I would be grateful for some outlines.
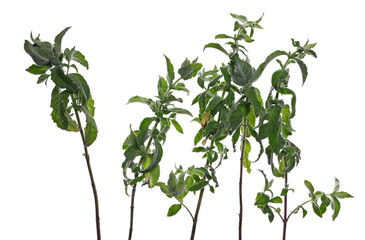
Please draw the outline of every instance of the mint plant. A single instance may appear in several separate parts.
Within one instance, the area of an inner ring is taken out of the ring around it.
[[[153,188],[157,184],[160,174],[160,169],[159,164],[163,156],[163,144],[166,140],[166,135],[172,124],[179,133],[183,133],[183,130],[176,118],[178,114],[192,115],[188,110],[176,107],[174,103],[183,103],[182,99],[175,96],[175,91],[181,91],[190,93],[183,82],[196,76],[202,65],[195,60],[191,61],[186,59],[178,70],[179,78],[175,80],[175,73],[174,68],[169,58],[165,56],[167,67],[167,74],[166,78],[160,76],[157,84],[158,95],[156,100],[139,96],[135,96],[129,99],[128,103],[142,103],[148,105],[154,116],[144,118],[141,122],[138,130],[131,130],[123,145],[125,159],[122,165],[124,176],[124,182],[126,189],[126,195],[129,185],[132,189],[130,211],[130,222],[129,235],[128,239],[132,240],[134,217],[134,204],[137,185],[141,181],[143,185],[147,184],[149,188]],[[128,176],[132,173],[132,177]]]
[[[204,91],[196,96],[193,101],[193,104],[199,103],[199,112],[198,117],[194,118],[194,121],[199,123],[201,127],[198,131],[194,138],[194,144],[202,143],[199,147],[194,147],[192,151],[203,154],[202,158],[205,159],[205,165],[201,167],[190,166],[185,171],[180,165],[176,170],[171,172],[167,183],[158,182],[163,193],[170,198],[174,197],[178,202],[170,207],[167,214],[169,216],[174,216],[183,206],[188,212],[192,221],[191,239],[194,239],[200,210],[204,194],[205,187],[209,186],[210,191],[214,194],[215,188],[219,186],[216,174],[216,169],[220,166],[223,159],[227,159],[228,148],[220,142],[227,137],[226,125],[228,109],[223,106],[222,100],[225,96],[225,82],[220,80],[223,76],[218,74],[219,70],[215,69],[206,72],[204,69],[198,75],[198,80],[199,85]],[[199,191],[199,194],[195,213],[184,204],[184,198],[191,192],[195,193]]]
[[[258,136],[260,140],[268,138],[268,145],[265,150],[272,173],[275,177],[284,179],[284,185],[279,197],[275,196],[271,188],[273,180],[269,181],[263,171],[261,171],[265,179],[264,191],[257,194],[255,204],[265,214],[267,214],[270,222],[274,220],[274,213],[279,215],[283,223],[283,240],[286,240],[287,224],[292,215],[302,209],[304,218],[308,212],[303,206],[310,202],[314,211],[320,218],[326,211],[329,204],[333,210],[332,220],[335,220],[340,210],[340,203],[338,199],[353,197],[345,192],[339,191],[339,181],[335,178],[335,187],[332,193],[326,194],[321,191],[315,191],[313,185],[306,179],[305,184],[309,191],[309,195],[310,199],[301,204],[289,213],[288,210],[288,193],[295,190],[289,187],[288,175],[298,165],[300,158],[300,149],[292,142],[288,139],[293,133],[294,129],[292,128],[291,119],[295,116],[296,108],[296,96],[294,91],[288,88],[290,76],[289,69],[289,64],[298,64],[302,73],[302,80],[304,85],[308,74],[307,67],[302,59],[307,55],[317,57],[313,49],[316,44],[309,44],[309,40],[302,46],[299,41],[292,40],[292,44],[297,49],[293,53],[289,52],[283,52],[286,59],[284,63],[278,59],[277,60],[280,66],[279,70],[275,71],[272,75],[271,83],[272,87],[266,101],[266,112],[261,119],[258,127],[259,131]],[[282,95],[291,95],[291,103],[288,105]],[[271,204],[283,203],[283,213],[281,213],[281,209]]]
[[[26,71],[39,76],[37,83],[39,84],[45,82],[46,86],[49,79],[55,84],[51,96],[51,105],[52,111],[51,116],[53,120],[60,129],[73,132],[80,132],[84,150],[84,154],[86,161],[92,187],[94,197],[96,221],[97,240],[101,240],[99,209],[98,196],[96,187],[90,162],[90,156],[88,152],[88,147],[91,146],[96,139],[98,130],[94,118],[95,109],[89,86],[83,76],[78,73],[78,69],[75,62],[88,69],[89,65],[84,55],[73,47],[72,49],[66,48],[63,52],[61,47],[62,39],[70,27],[67,27],[56,36],[54,40],[54,44],[46,41],[41,41],[39,34],[35,39],[31,33],[31,41],[25,40],[24,45],[24,49],[31,57],[35,64],[31,65]],[[83,129],[80,116],[82,112],[86,120],[86,125]]]

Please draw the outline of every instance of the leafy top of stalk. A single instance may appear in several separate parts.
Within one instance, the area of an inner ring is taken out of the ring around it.
[[[25,70],[34,75],[39,75],[37,83],[48,82],[49,79],[55,84],[51,96],[52,118],[58,127],[67,131],[78,131],[80,130],[76,121],[75,117],[71,112],[72,108],[76,111],[84,113],[86,121],[84,145],[89,146],[96,140],[98,130],[94,118],[95,109],[94,104],[89,87],[84,77],[78,73],[78,69],[76,63],[88,69],[89,65],[83,54],[74,47],[71,49],[67,48],[63,51],[61,46],[63,37],[71,27],[67,27],[56,36],[53,44],[46,41],[41,41],[39,34],[35,39],[32,34],[30,36],[32,42],[25,40],[24,45],[24,50],[28,53],[35,63]],[[74,72],[69,72],[74,69]]]
[[[128,103],[139,103],[146,104],[152,111],[154,115],[143,119],[140,124],[138,130],[131,130],[123,145],[125,159],[122,165],[124,176],[124,183],[126,187],[126,194],[128,186],[132,186],[142,181],[152,189],[158,181],[160,174],[159,164],[163,155],[163,150],[162,145],[166,140],[166,135],[172,124],[178,132],[183,133],[183,129],[175,117],[180,114],[192,115],[188,110],[181,108],[175,106],[175,103],[183,103],[182,98],[175,97],[175,92],[180,91],[190,93],[183,81],[188,80],[196,76],[202,65],[195,60],[191,61],[187,59],[183,62],[177,72],[180,77],[176,79],[175,74],[174,67],[169,58],[165,56],[167,68],[167,73],[166,78],[160,75],[157,86],[158,96],[154,99],[139,96],[135,96],[129,99]],[[128,177],[128,170],[133,173],[133,177]]]

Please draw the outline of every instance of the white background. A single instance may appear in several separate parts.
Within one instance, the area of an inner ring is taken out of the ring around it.
[[[291,209],[307,199],[307,191],[303,183],[305,179],[310,179],[316,189],[331,192],[335,176],[341,180],[341,189],[350,192],[356,198],[343,200],[340,215],[334,223],[331,219],[331,210],[321,220],[310,210],[304,221],[299,214],[292,217],[288,227],[288,239],[364,239],[364,156],[364,80],[363,68],[365,19],[360,1],[351,0],[345,1],[242,1],[191,1],[146,1],[14,1],[4,1],[0,4],[1,48],[0,67],[1,71],[0,204],[0,240],[36,239],[41,240],[72,240],[95,239],[94,204],[79,134],[62,131],[51,121],[50,96],[52,86],[37,85],[35,76],[24,71],[33,62],[23,49],[23,40],[29,38],[29,32],[41,33],[41,40],[53,41],[55,35],[68,26],[73,26],[64,37],[63,47],[77,47],[89,60],[90,70],[79,68],[89,83],[96,103],[96,118],[99,129],[98,139],[90,149],[94,172],[99,194],[102,233],[105,240],[127,239],[130,198],[124,194],[121,166],[123,159],[122,143],[129,130],[129,124],[136,128],[143,117],[151,116],[149,109],[141,104],[125,105],[129,97],[136,95],[151,97],[155,96],[158,75],[166,75],[164,53],[169,57],[177,69],[186,56],[191,59],[196,57],[209,68],[226,60],[223,55],[213,50],[202,51],[205,44],[214,41],[214,35],[221,33],[232,33],[234,22],[229,13],[243,14],[254,21],[265,13],[261,26],[265,28],[256,32],[256,41],[248,46],[252,64],[257,67],[273,50],[292,50],[290,38],[318,43],[315,49],[319,59],[308,57],[306,61],[310,72],[306,84],[302,88],[299,68],[293,65],[291,87],[298,93],[297,117],[292,121],[296,132],[292,139],[302,149],[302,160],[299,166],[290,176],[290,184],[297,190],[289,198]],[[218,171],[220,186],[214,195],[207,191],[204,198],[196,235],[196,240],[217,239],[237,239],[238,205],[238,153],[231,154]],[[168,207],[175,202],[165,197],[158,188],[150,190],[144,187],[137,190],[134,240],[149,239],[190,239],[191,218],[183,209],[175,217],[166,217]],[[267,167],[264,156],[250,175],[244,174],[244,239],[281,239],[281,223],[277,217],[273,224],[253,205],[255,194],[263,188],[263,176],[255,169]],[[175,163],[187,166],[194,164],[198,166],[204,163],[197,154],[190,153],[194,135],[199,126],[190,122],[190,117],[181,116],[180,121],[185,131],[184,136],[171,129],[167,139],[160,178],[165,181]],[[277,67],[273,62],[256,86],[268,89],[271,74]],[[194,210],[197,198],[192,194],[185,203]],[[186,107],[197,113],[189,105],[196,91],[186,98]],[[280,190],[282,182],[276,179],[275,186]],[[190,80],[188,87],[196,87],[195,80]]]

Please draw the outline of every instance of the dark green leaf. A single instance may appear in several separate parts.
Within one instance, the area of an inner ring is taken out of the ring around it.
[[[302,60],[301,60],[297,58],[295,58],[295,60],[299,66],[302,74],[303,85],[304,84],[308,75],[307,67]]]
[[[97,126],[96,124],[93,116],[94,116],[95,109],[94,104],[94,100],[90,97],[87,102],[86,105],[86,107],[82,106],[82,108],[81,108],[84,113],[86,117],[85,137],[85,142],[86,146],[89,146],[96,140],[98,131]]]
[[[164,56],[166,60],[167,70],[168,75],[167,73],[167,79],[171,87],[172,84],[172,80],[173,81],[175,77],[174,73],[174,69],[172,64],[169,58],[165,55]]]
[[[196,76],[196,75],[202,67],[202,64],[198,63],[197,64],[197,59],[191,62],[187,59],[182,63],[182,64],[178,72],[180,75],[182,79],[187,80],[192,78]]]
[[[225,34],[219,34],[215,36],[215,39],[231,39],[234,38]]]
[[[207,48],[213,48],[218,50],[222,52],[226,55],[229,56],[229,54],[220,44],[216,43],[209,43],[205,45],[203,51]]]
[[[145,177],[146,176],[142,175],[138,177],[129,182],[129,185],[133,186],[133,185],[137,184],[137,183],[142,181]]]
[[[46,73],[49,68],[49,66],[44,66],[34,65],[35,64],[31,65],[28,69],[25,70],[27,71],[32,74],[33,74],[37,75]]]
[[[254,109],[255,113],[256,116],[260,116],[261,111],[263,107],[263,101],[261,97],[260,90],[254,87],[249,87],[244,90],[244,91],[246,95],[251,103]]]
[[[59,92],[59,88],[55,87],[52,93],[51,104],[52,110],[53,108],[51,115],[53,120],[59,128],[69,131],[75,131],[75,132],[79,131],[77,123],[71,118],[71,109],[68,105],[69,101],[69,93],[65,91],[61,92]]]
[[[80,52],[79,51],[75,51],[72,57],[72,59],[88,69],[89,69],[89,65],[87,60],[86,60],[84,55]]]
[[[175,191],[178,183],[176,176],[172,171],[169,176],[169,178],[167,184],[170,190],[173,192]]]
[[[205,187],[208,183],[208,181],[205,181],[203,180],[195,184],[188,189],[190,191],[197,191]]]
[[[317,216],[321,217],[322,219],[322,213],[320,208],[316,202],[312,202],[312,206],[313,210]]]
[[[204,130],[202,127],[198,132],[194,138],[194,145],[196,145],[200,142],[203,137],[203,134]]]
[[[57,58],[62,52],[61,47],[62,39],[65,34],[70,28],[71,27],[67,27],[56,36],[54,42],[54,51]]]
[[[83,76],[77,73],[72,73],[68,75],[73,81],[77,86],[79,94],[80,93],[81,93],[83,100],[83,104],[84,104],[89,100],[90,96],[90,89],[86,81]]]
[[[39,84],[43,82],[49,78],[49,75],[47,74],[43,74],[41,75],[40,75],[38,79],[37,84]]]
[[[185,114],[190,116],[193,117],[193,116],[190,111],[189,111],[185,109],[179,108],[172,108],[168,109],[169,111],[180,114]]]
[[[250,64],[246,61],[236,58],[234,61],[234,69],[232,77],[233,82],[240,86],[249,86],[252,84],[251,80],[253,73],[253,69]]]
[[[170,207],[168,211],[167,216],[172,216],[179,212],[180,208],[181,210],[182,205],[180,204],[175,204],[171,206]]]
[[[277,50],[278,51],[276,51],[272,53],[267,57],[263,63],[261,63],[257,70],[254,73],[251,82],[253,82],[257,80],[262,74],[268,64],[274,59],[279,56],[283,55],[287,55],[287,53],[286,52]]]
[[[259,133],[258,138],[262,140],[263,139],[270,136],[272,132],[274,132],[279,126],[279,122],[281,110],[281,107],[277,105],[273,105],[275,106],[270,106],[265,115],[263,119],[263,120],[267,120],[267,123],[261,124],[259,128]]]
[[[50,57],[52,56],[52,45],[49,46],[49,48],[45,48],[45,47],[42,48],[36,45],[31,44],[28,40],[25,40],[24,45],[24,49],[32,58],[34,62],[38,65],[49,65],[50,61]]]
[[[229,121],[230,127],[229,127],[232,132],[239,128],[243,122],[244,118],[248,115],[249,110],[248,106],[242,103],[239,103],[230,115],[229,117]]]
[[[68,91],[73,92],[78,88],[77,86],[69,76],[65,74],[61,67],[56,67],[52,69],[51,70],[51,78],[56,85],[57,86],[60,88],[66,88]]]
[[[208,105],[206,109],[207,112],[211,112],[220,102],[221,101],[221,97],[217,95],[215,95],[210,101],[208,104]]]
[[[127,103],[127,104],[134,103],[139,102],[137,103],[142,103],[146,104],[150,106],[150,105],[155,102],[151,99],[138,96],[133,96],[135,97],[130,98]]]
[[[204,147],[200,147],[202,146],[198,147],[194,147],[192,151],[193,152],[206,152],[206,148]]]

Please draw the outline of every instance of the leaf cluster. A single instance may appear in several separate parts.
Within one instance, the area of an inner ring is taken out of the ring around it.
[[[175,80],[175,74],[174,67],[169,58],[165,56],[167,68],[167,73],[166,77],[159,76],[157,87],[158,96],[154,99],[139,96],[135,96],[129,99],[128,103],[141,103],[146,105],[151,109],[154,116],[144,118],[141,122],[137,130],[131,130],[123,145],[125,159],[122,165],[124,176],[124,183],[126,187],[126,192],[128,186],[132,186],[142,181],[151,188],[155,186],[158,181],[160,174],[159,164],[163,155],[163,144],[166,140],[166,135],[172,125],[179,133],[183,133],[183,128],[177,120],[177,115],[183,114],[192,116],[191,112],[182,108],[176,107],[174,103],[183,103],[182,98],[175,97],[175,93],[180,91],[190,93],[182,80],[188,80],[196,76],[197,72],[201,69],[202,65],[195,60],[191,61],[186,59],[178,70],[179,78]],[[128,177],[128,170],[135,174],[132,178]]]
[[[84,55],[73,47],[70,51],[67,47],[63,52],[61,46],[63,37],[71,27],[67,27],[56,36],[53,44],[49,42],[41,40],[39,34],[35,39],[31,33],[30,37],[32,42],[25,40],[24,45],[24,49],[35,63],[25,70],[34,75],[39,75],[37,83],[47,82],[50,78],[55,85],[52,91],[51,98],[51,106],[52,110],[51,117],[58,127],[64,130],[71,131],[80,131],[80,125],[78,122],[78,113],[84,113],[86,119],[85,136],[83,140],[86,146],[90,146],[96,139],[98,130],[94,118],[95,109],[89,86],[83,76],[78,73],[78,69],[75,62],[88,69],[89,65]],[[74,69],[76,71],[70,74],[70,69]],[[76,116],[73,115],[72,110],[74,110]]]

